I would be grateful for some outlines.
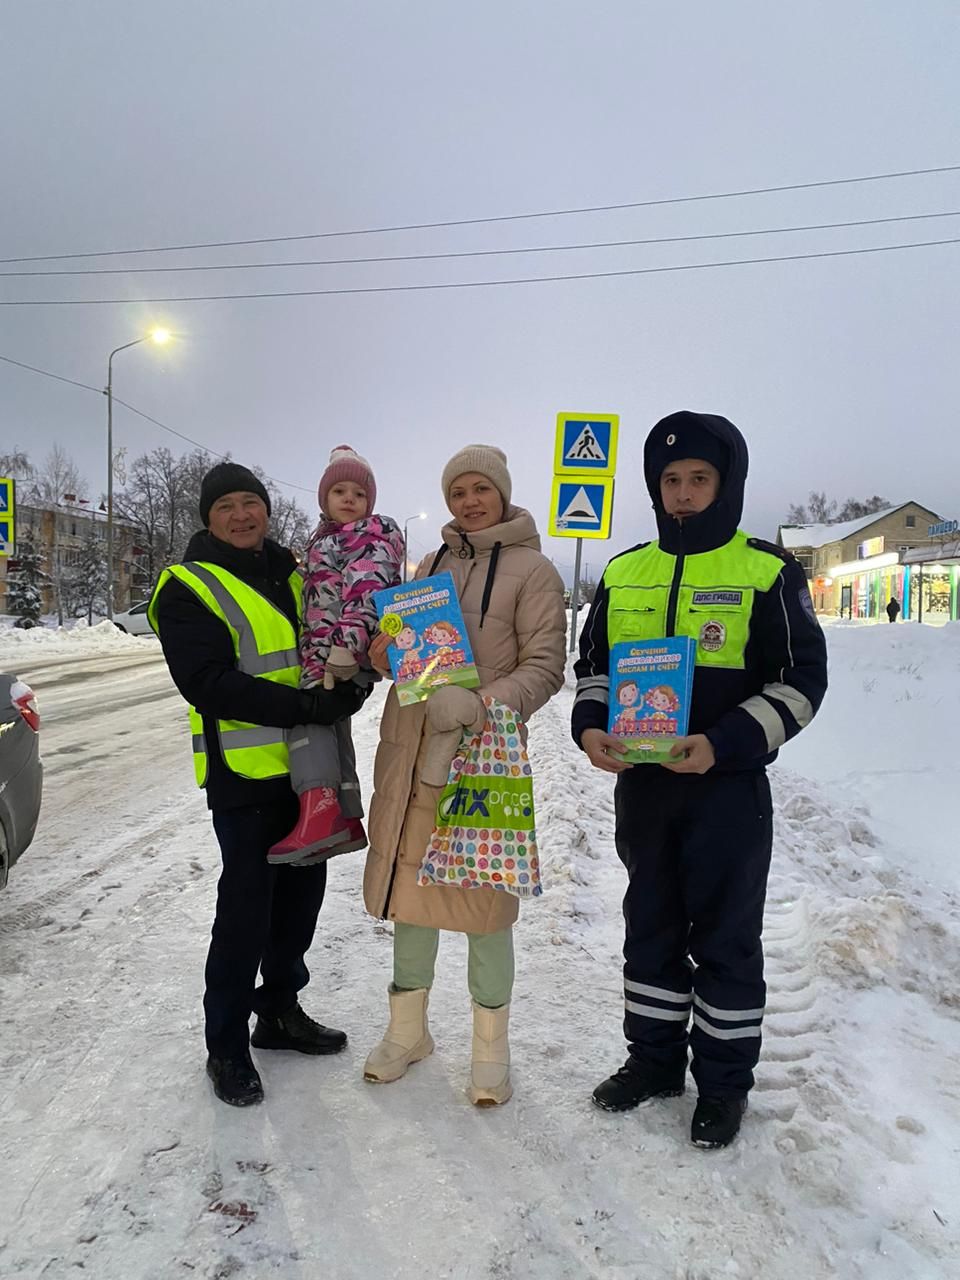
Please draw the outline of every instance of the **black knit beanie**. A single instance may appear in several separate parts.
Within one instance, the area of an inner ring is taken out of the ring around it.
[[[252,471],[240,464],[228,461],[216,465],[208,471],[202,479],[199,504],[199,513],[204,527],[208,527],[210,509],[215,502],[226,494],[234,492],[247,492],[255,494],[263,500],[269,516],[271,509],[270,498],[263,484]]]

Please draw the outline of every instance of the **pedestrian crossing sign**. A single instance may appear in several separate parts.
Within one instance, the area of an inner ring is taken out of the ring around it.
[[[14,553],[15,535],[15,479],[0,477],[0,556],[12,557]]]
[[[615,474],[619,416],[614,414],[559,413],[557,417],[554,470],[556,475],[567,472],[584,473],[611,477]]]
[[[601,477],[573,476],[560,474],[554,476],[549,529],[550,536],[605,539],[609,537],[612,516],[614,477]]]

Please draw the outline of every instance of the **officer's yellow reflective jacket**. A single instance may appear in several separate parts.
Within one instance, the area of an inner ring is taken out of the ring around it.
[[[737,429],[723,417],[677,414],[668,419],[668,437],[683,449],[683,418],[695,418],[699,430],[705,426],[723,443],[729,459],[716,501],[704,511],[680,521],[666,515],[659,496],[659,472],[651,475],[651,451],[661,461],[667,440],[647,452],[647,481],[657,516],[659,539],[640,544],[614,558],[606,568],[580,636],[580,655],[575,667],[579,683],[571,722],[576,742],[587,728],[607,728],[609,695],[609,647],[619,642],[687,635],[697,643],[689,733],[705,733],[713,745],[718,769],[757,768],[775,758],[777,749],[809,723],[821,703],[827,684],[825,642],[813,609],[805,576],[798,562],[782,549],[749,536],[738,529],[747,464],[746,447]]]

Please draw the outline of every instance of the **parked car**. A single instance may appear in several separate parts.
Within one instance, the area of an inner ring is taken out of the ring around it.
[[[149,600],[134,605],[127,611],[113,614],[112,621],[120,630],[133,635],[153,635],[147,616]]]
[[[39,752],[39,716],[34,691],[15,675],[0,673],[0,890],[6,885],[9,871],[29,846],[34,836],[40,809],[42,789],[42,765]]]

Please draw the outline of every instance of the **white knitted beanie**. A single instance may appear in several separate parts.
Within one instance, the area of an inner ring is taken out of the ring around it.
[[[462,475],[469,473],[478,473],[488,478],[499,492],[506,508],[510,504],[512,492],[512,481],[507,466],[507,457],[503,451],[495,446],[482,444],[471,444],[462,449],[449,460],[442,473],[442,487],[444,498],[449,508],[449,494],[455,480]]]

